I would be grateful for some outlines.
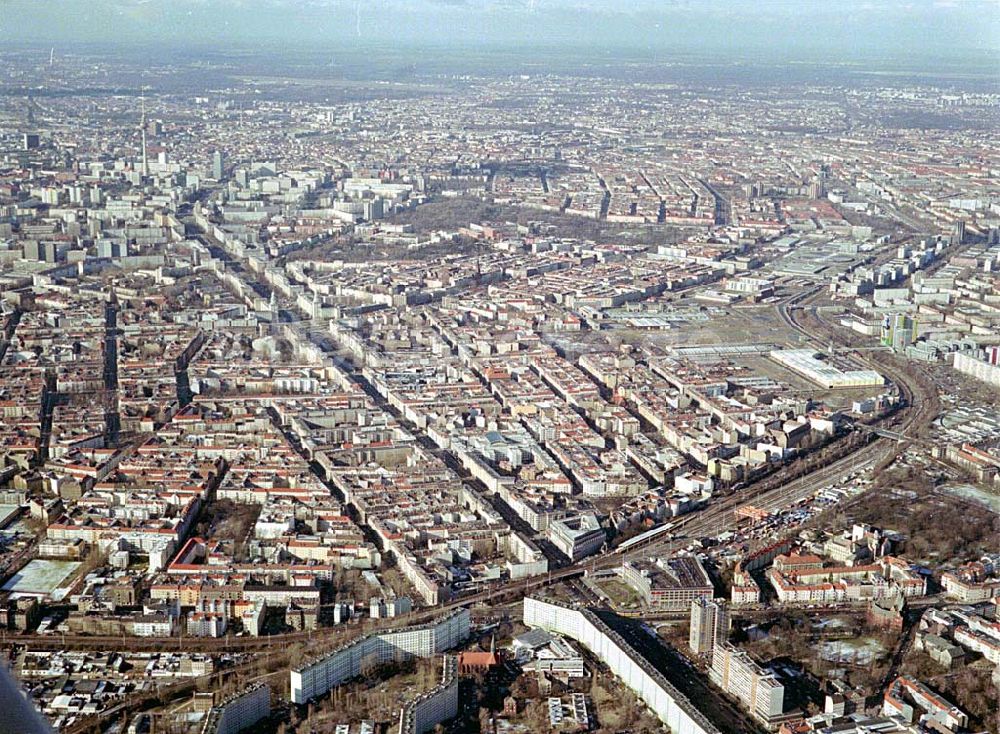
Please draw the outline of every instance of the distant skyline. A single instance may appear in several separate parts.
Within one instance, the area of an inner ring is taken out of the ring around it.
[[[256,43],[318,48],[328,45],[339,50],[393,44],[405,46],[503,47],[626,49],[655,53],[758,54],[784,59],[901,57],[919,64],[922,58],[982,58],[1000,49],[1000,0],[769,0],[420,0],[0,0],[0,40],[9,43],[139,45],[163,46],[221,44],[243,47]]]

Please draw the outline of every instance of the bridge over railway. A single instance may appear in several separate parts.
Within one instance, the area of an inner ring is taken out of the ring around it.
[[[871,433],[880,437],[891,439],[900,442],[916,443],[931,446],[931,442],[897,431],[879,426],[860,423],[854,425],[855,429]]]

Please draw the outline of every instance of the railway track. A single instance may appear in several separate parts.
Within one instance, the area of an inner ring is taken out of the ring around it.
[[[871,352],[864,354],[857,350],[853,356],[868,367],[884,373],[896,387],[903,403],[913,410],[898,418],[900,422],[896,432],[904,433],[908,430],[923,431],[936,418],[939,408],[937,390],[928,377],[912,364],[912,373],[899,365],[897,359],[888,352]],[[842,334],[822,316],[817,309],[799,311],[811,322],[812,328],[808,328],[800,322],[797,313],[787,312],[787,322],[793,328],[817,342],[812,333],[821,333],[831,341],[845,348],[853,346],[844,341]],[[806,302],[814,298],[820,291],[814,291],[801,301]]]
[[[869,443],[821,468],[777,487],[769,488],[766,483],[757,491],[745,491],[722,500],[695,514],[683,516],[672,524],[672,535],[683,532],[686,537],[701,537],[713,530],[720,532],[733,529],[737,524],[734,513],[740,507],[749,506],[772,511],[783,509],[808,497],[822,487],[856,471],[878,470],[892,463],[904,447],[897,440],[880,436],[872,439]],[[912,430],[924,430],[937,415],[937,402],[934,390],[893,364],[891,357],[862,356],[859,351],[855,357],[872,369],[877,369],[890,379],[899,393],[900,407],[896,413],[875,423],[889,423],[897,433],[904,434]],[[778,315],[785,324],[801,334],[817,348],[824,348],[812,331],[799,322],[799,314],[812,312],[792,308],[808,303],[823,291],[820,286],[796,295],[777,306]],[[675,540],[657,536],[648,543],[634,546],[628,551],[652,552]],[[833,342],[842,342],[835,330],[816,313],[820,333],[826,333]],[[615,564],[602,563],[598,568]]]

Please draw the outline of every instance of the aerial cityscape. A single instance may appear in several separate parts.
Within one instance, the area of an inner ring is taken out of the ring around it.
[[[0,731],[87,734],[533,734],[539,732],[719,734],[956,734],[1000,731],[1000,6],[994,1],[845,4],[843,19],[813,0],[601,3],[590,0],[260,0],[71,0],[0,3]]]

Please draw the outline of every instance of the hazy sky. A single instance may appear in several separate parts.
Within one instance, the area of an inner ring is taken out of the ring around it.
[[[429,44],[567,46],[644,49],[648,51],[777,52],[785,56],[822,54],[846,57],[856,55],[958,56],[1000,49],[1000,0],[0,0],[0,41],[63,44],[82,42],[228,43],[235,46],[277,42],[301,46],[331,45],[338,48],[393,43],[404,45]]]

